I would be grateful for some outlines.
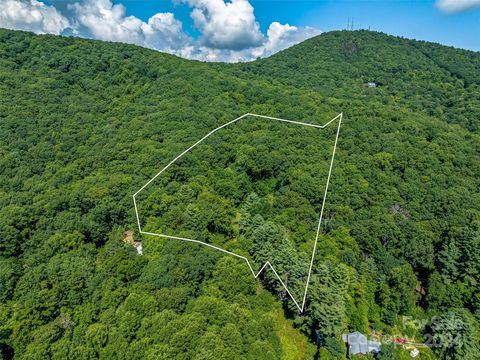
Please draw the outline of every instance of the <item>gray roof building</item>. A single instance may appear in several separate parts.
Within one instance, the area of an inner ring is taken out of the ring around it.
[[[380,342],[372,341],[367,340],[368,337],[357,331],[350,334],[343,334],[342,337],[343,341],[347,343],[348,347],[348,351],[350,355],[361,354],[366,354],[370,352],[374,353],[378,353],[380,350],[381,344]]]

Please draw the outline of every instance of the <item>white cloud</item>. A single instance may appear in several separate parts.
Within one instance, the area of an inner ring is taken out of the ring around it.
[[[142,21],[134,16],[126,16],[126,8],[121,4],[114,5],[110,0],[89,0],[81,3],[79,2],[69,5],[69,9],[75,14],[75,31],[92,37],[96,39],[112,41],[117,41],[138,44],[142,43],[143,37],[142,28]]]
[[[242,50],[218,49],[205,46],[195,46],[186,57],[199,60],[213,61],[234,62],[248,61],[253,60],[259,57],[265,57],[287,48],[307,39],[320,34],[321,30],[310,27],[299,27],[291,26],[287,24],[283,25],[277,22],[272,22],[267,31],[267,35],[259,46]]]
[[[145,38],[144,42],[146,47],[167,51],[175,53],[179,50],[181,50],[188,46],[193,41],[182,32],[182,23],[174,17],[173,13],[157,13],[149,19],[147,23],[142,23],[142,28]]]
[[[480,0],[437,0],[436,5],[438,8],[445,12],[450,13],[460,12],[468,9],[476,7],[480,7]]]
[[[113,4],[111,0],[52,0],[54,5],[48,6],[35,0],[0,0],[0,27],[28,30],[40,33],[69,34],[103,40],[130,43],[174,54],[187,58],[208,61],[224,61],[229,62],[246,61],[270,55],[320,33],[318,29],[285,25],[275,22],[270,24],[266,36],[262,34],[251,5],[247,0],[234,0],[227,2],[220,0],[181,0],[192,8],[191,15],[194,25],[201,35],[196,41],[183,32],[182,23],[171,13],[158,13],[149,18],[146,22],[134,16],[127,15],[126,7],[121,4]]]
[[[283,25],[277,22],[272,22],[267,31],[268,40],[263,47],[263,53],[258,56],[267,56],[296,44],[314,36],[318,35],[322,32],[318,29],[310,27],[301,27],[291,26],[288,24]]]
[[[63,30],[69,26],[69,21],[63,16],[52,6],[48,6],[41,2],[34,0],[0,0],[0,27],[11,29],[24,30],[40,33],[60,34]]]
[[[193,9],[190,14],[194,22],[195,27],[202,33],[200,40],[202,44],[208,47],[218,49],[240,50],[260,45],[264,40],[263,34],[261,33],[259,25],[254,16],[254,10],[250,3],[246,0],[233,0],[229,3],[222,0],[183,0]]]
[[[182,23],[174,17],[173,13],[158,13],[149,18],[146,23],[134,16],[126,16],[126,7],[121,4],[113,4],[111,0],[87,0],[82,2],[76,2],[67,6],[74,20],[74,24],[73,29],[76,34],[102,40],[123,42],[135,44],[171,53],[176,53],[186,46],[192,40],[182,32]]]

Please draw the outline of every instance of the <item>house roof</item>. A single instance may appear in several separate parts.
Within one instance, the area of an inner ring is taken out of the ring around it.
[[[353,343],[367,343],[367,337],[361,333],[357,331],[350,334],[348,334],[348,341],[350,344]]]
[[[357,331],[350,334],[343,334],[342,337],[344,341],[348,343],[349,353],[353,355],[356,354],[366,354],[370,352],[374,352],[375,353],[380,351],[381,343],[374,341],[368,341],[366,336],[361,333]]]

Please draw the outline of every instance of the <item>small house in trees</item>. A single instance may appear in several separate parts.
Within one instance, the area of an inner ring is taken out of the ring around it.
[[[357,331],[350,334],[343,334],[342,336],[343,342],[347,343],[348,349],[349,354],[352,355],[359,354],[376,353],[380,352],[381,342],[371,341],[367,340],[368,337]]]
[[[368,82],[367,85],[369,88],[376,88],[378,86],[376,82]]]
[[[126,230],[124,234],[124,242],[136,248],[136,250],[139,255],[143,255],[143,249],[141,241],[135,240],[134,237],[134,232],[130,230]]]

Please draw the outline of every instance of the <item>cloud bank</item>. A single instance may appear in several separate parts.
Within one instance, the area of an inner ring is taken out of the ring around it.
[[[472,8],[479,7],[480,7],[480,0],[437,0],[436,5],[438,8],[447,13],[454,13],[464,11]]]
[[[11,29],[20,29],[30,31],[37,33],[49,33],[58,35],[70,25],[68,20],[63,16],[52,6],[47,6],[43,3],[35,0],[28,1],[10,0],[0,0],[0,27]]]
[[[265,57],[321,33],[319,29],[308,27],[297,27],[272,21],[266,34],[262,33],[254,14],[254,9],[248,0],[233,0],[226,2],[222,0],[180,0],[191,9],[190,14],[193,25],[200,35],[196,40],[184,32],[182,22],[177,19],[173,13],[158,13],[149,18],[146,22],[134,16],[127,15],[127,8],[121,4],[113,4],[111,0],[73,0],[53,1],[51,6],[36,0],[0,0],[0,27],[12,29],[32,31],[41,34],[71,34],[82,37],[135,44],[187,58],[208,61],[223,61],[232,62],[253,60],[258,57]]]

